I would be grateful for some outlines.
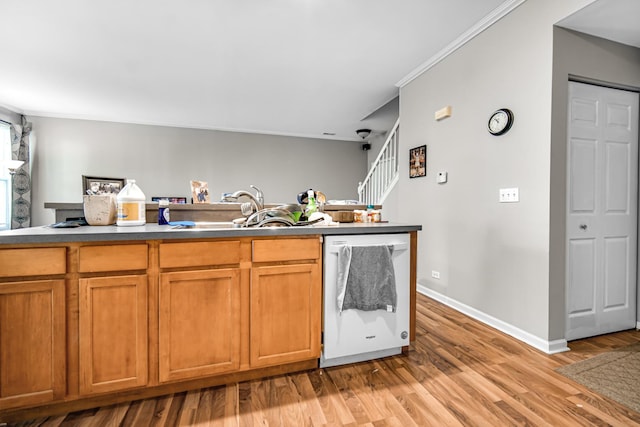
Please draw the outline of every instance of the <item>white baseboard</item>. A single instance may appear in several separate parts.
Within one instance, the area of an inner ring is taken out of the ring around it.
[[[457,301],[421,285],[417,285],[417,291],[422,294],[446,305],[466,315],[513,337],[537,349],[548,354],[552,354],[569,351],[566,339],[550,341],[544,340],[532,334],[503,321],[478,310],[463,303]]]

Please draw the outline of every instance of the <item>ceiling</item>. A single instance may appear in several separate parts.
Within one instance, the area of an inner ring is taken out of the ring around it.
[[[187,0],[181,2],[162,0],[120,0],[98,1],[74,0],[23,0],[2,2],[0,77],[0,104],[28,115],[87,119],[335,139],[357,140],[355,129],[390,125],[376,122],[376,111],[398,97],[397,83],[507,4],[520,3],[515,0]]]
[[[592,3],[558,23],[559,26],[614,41],[631,46],[640,47],[640,0],[599,0]]]
[[[523,0],[187,0],[180,2],[161,0],[111,1],[62,0],[25,0],[2,2],[0,74],[0,105],[28,115],[74,118],[359,141],[354,130],[365,127],[380,133],[390,129],[397,116],[398,83],[410,79],[422,65],[431,63],[445,51]],[[640,0],[598,0],[558,23],[563,27],[640,47]]]

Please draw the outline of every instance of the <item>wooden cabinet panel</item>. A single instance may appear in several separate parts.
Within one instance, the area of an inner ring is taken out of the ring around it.
[[[0,411],[77,401],[80,406],[97,399],[116,400],[123,393],[132,396],[150,394],[161,387],[180,388],[183,384],[223,381],[236,378],[253,378],[263,372],[285,372],[313,366],[320,353],[321,315],[321,245],[318,236],[282,238],[218,238],[193,241],[77,242],[45,248],[20,246],[0,248],[0,299]],[[15,276],[24,281],[5,282]]]
[[[38,281],[15,282],[0,284],[0,408],[8,408],[48,402],[63,398],[66,390],[65,361],[65,280],[44,280]]]
[[[160,245],[159,268],[193,267],[236,264],[240,262],[240,241],[213,241],[211,242],[164,243]]]
[[[61,247],[59,248],[36,248],[14,249],[6,249],[0,250],[0,277],[14,277],[66,274],[66,248]]]
[[[80,371],[80,394],[86,394],[118,390],[145,385],[147,382],[148,368],[147,362],[148,358],[147,343],[148,333],[147,290],[147,275],[128,275],[124,276],[102,277],[80,279],[80,296],[79,331],[80,355],[79,359]]]
[[[143,270],[147,269],[148,263],[148,248],[147,244],[141,244],[121,245],[110,245],[82,246],[79,250],[79,271],[83,273],[133,270]]]
[[[320,354],[321,306],[321,281],[318,264],[302,264],[298,265],[255,267],[252,271],[250,306],[250,362],[252,367],[264,366],[317,358]],[[314,241],[317,247],[319,242]]]
[[[255,262],[294,261],[299,260],[311,260],[320,258],[321,250],[318,237],[308,239],[297,238],[289,239],[280,239],[258,240],[253,240],[253,251],[252,260]]]
[[[161,382],[206,376],[239,369],[240,362],[240,273],[238,268],[225,269],[162,273],[160,280],[159,305],[159,377]]]

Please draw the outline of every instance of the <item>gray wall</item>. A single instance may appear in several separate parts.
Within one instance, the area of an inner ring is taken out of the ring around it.
[[[54,221],[53,210],[43,208],[45,202],[82,202],[82,175],[135,178],[148,200],[154,195],[170,195],[190,197],[189,180],[194,179],[207,181],[213,201],[217,201],[221,193],[248,188],[251,183],[261,188],[267,202],[293,202],[300,191],[312,188],[323,191],[329,199],[357,199],[357,184],[365,177],[367,170],[367,156],[358,142],[313,139],[129,124],[39,117],[28,117],[33,124],[33,225],[49,224]]]
[[[395,196],[403,203],[401,208],[389,214],[404,222],[423,224],[418,250],[418,283],[544,340],[549,340],[549,246],[551,97],[554,23],[588,4],[589,0],[556,1],[552,0],[538,0],[526,2],[458,50],[402,88],[400,93],[401,141],[401,180]],[[486,129],[489,115],[499,107],[511,108],[515,114],[515,124],[509,133],[500,137],[491,136]],[[408,179],[408,149],[427,143],[427,178]],[[520,203],[498,203],[499,188],[519,187]],[[452,105],[452,116],[439,122],[434,121],[434,112],[447,105]],[[448,171],[450,181],[442,186],[436,183],[437,171]],[[440,271],[440,280],[432,279],[431,270]]]
[[[553,96],[551,142],[552,151],[551,164],[551,179],[550,270],[550,337],[557,339],[563,337],[565,328],[565,258],[566,170],[567,156],[566,152],[568,81],[570,75],[620,85],[628,86],[640,89],[640,49],[628,46],[560,28],[554,28]],[[638,293],[638,307],[640,307],[640,293]],[[640,311],[637,318],[640,322]]]
[[[399,116],[399,97],[396,97],[372,113],[365,119],[361,123],[362,128],[369,128],[374,131],[366,141],[371,144],[371,148],[368,152],[368,162],[370,166],[375,161]]]
[[[18,114],[11,110],[7,108],[0,106],[0,120],[5,122],[10,123],[20,124],[21,119],[19,114]]]

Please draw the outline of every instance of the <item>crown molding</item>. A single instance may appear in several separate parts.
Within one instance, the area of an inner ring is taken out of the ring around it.
[[[39,111],[24,111],[23,114],[29,117],[36,117],[71,120],[80,120],[133,125],[178,128],[194,130],[203,130],[223,132],[251,134],[310,139],[343,141],[348,142],[362,142],[362,139],[358,137],[344,137],[336,135],[324,135],[290,132],[255,129],[214,126],[189,123],[167,122],[163,122],[140,119],[129,119],[122,117],[109,117],[97,115],[91,115],[58,113]]]
[[[395,85],[402,88],[419,76],[443,60],[458,49],[474,38],[479,34],[526,1],[527,0],[507,0],[487,15],[481,20],[435,55],[412,71]]]

